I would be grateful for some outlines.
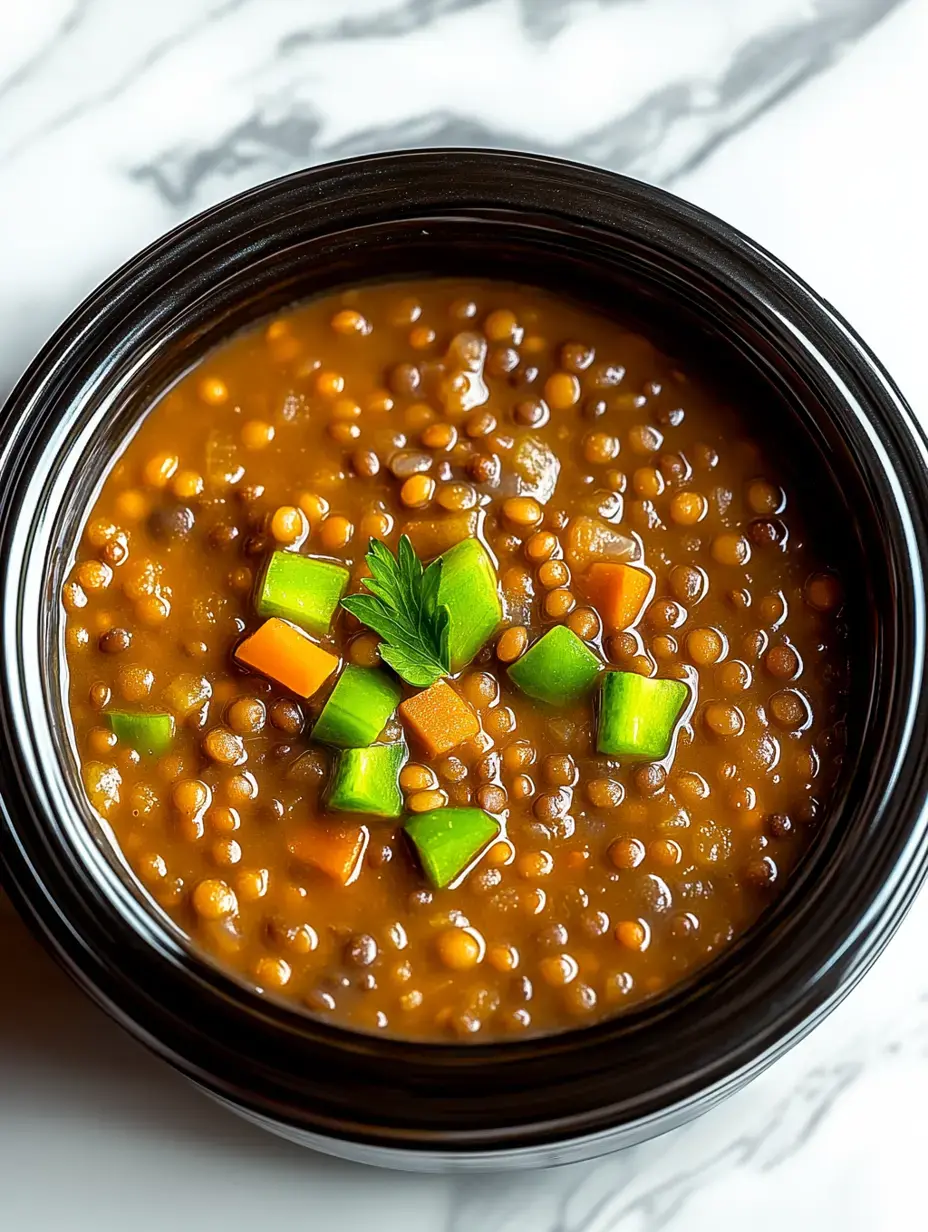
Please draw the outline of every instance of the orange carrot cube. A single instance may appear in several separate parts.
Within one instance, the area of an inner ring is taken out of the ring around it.
[[[313,642],[304,632],[282,619],[274,617],[265,621],[256,632],[244,640],[234,653],[237,660],[276,681],[303,698],[308,698],[315,694],[338,667],[339,659]]]
[[[653,582],[651,575],[643,569],[622,563],[596,563],[591,566],[586,578],[589,597],[596,608],[607,630],[616,631],[628,629],[637,621],[651,593]]]
[[[359,875],[369,838],[369,832],[366,826],[319,826],[304,831],[291,840],[288,846],[291,855],[302,863],[317,868],[342,885],[350,885]]]
[[[399,710],[404,720],[430,756],[439,756],[479,733],[479,722],[473,708],[444,681],[441,680],[400,704]]]

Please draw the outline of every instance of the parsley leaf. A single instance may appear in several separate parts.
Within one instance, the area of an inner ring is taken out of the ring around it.
[[[385,544],[376,539],[372,539],[366,558],[372,576],[363,582],[371,593],[353,595],[343,599],[341,605],[384,639],[380,649],[381,657],[408,683],[417,687],[427,687],[450,672],[449,612],[446,606],[438,604],[438,592],[441,576],[441,560],[435,560],[425,570],[408,537],[404,535],[400,538],[396,558]]]

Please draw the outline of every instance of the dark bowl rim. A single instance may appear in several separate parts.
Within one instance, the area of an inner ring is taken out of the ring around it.
[[[898,473],[894,501],[928,525],[925,441],[917,422],[887,374],[857,335],[830,306],[781,263],[741,233],[689,203],[627,177],[564,160],[506,151],[451,148],[380,154],[314,167],[253,188],[201,213],[147,247],[102,284],[59,328],[18,383],[0,416],[0,475],[18,480],[16,460],[29,454],[37,418],[53,412],[69,367],[123,328],[126,317],[150,296],[172,294],[162,289],[220,245],[241,245],[252,232],[235,225],[273,211],[306,210],[339,182],[354,181],[373,194],[390,177],[407,176],[410,184],[441,165],[478,178],[520,175],[549,194],[538,211],[552,219],[577,216],[566,198],[579,184],[588,192],[586,226],[614,231],[618,207],[642,210],[641,233],[656,243],[674,243],[726,256],[718,276],[733,282],[742,276],[767,312],[783,312],[828,340],[841,367],[836,379],[846,384],[849,376],[866,392],[869,408],[879,407],[885,438],[881,445],[907,464]],[[89,965],[64,935],[67,925],[44,893],[48,873],[33,866],[18,821],[38,807],[16,754],[21,736],[7,709],[20,686],[13,610],[18,615],[22,599],[20,580],[12,576],[6,549],[22,530],[12,488],[0,497],[0,584],[5,598],[0,689],[5,746],[0,757],[5,782],[0,840],[0,873],[23,914],[92,995],[143,1039],[147,1031],[121,1007],[118,991],[89,973]],[[766,1063],[834,1005],[862,975],[894,931],[928,869],[928,842],[923,805],[928,768],[909,766],[906,828],[898,834],[899,858],[906,866],[879,897],[880,923],[863,940],[857,932],[853,961],[842,961],[840,981],[826,977],[784,1009],[763,1039],[754,1037],[698,1076],[698,1093],[710,1095],[736,1082],[743,1070]],[[925,645],[924,584],[928,552],[910,517],[909,556],[914,607],[909,633],[915,647]],[[450,1046],[433,1046],[449,1064],[500,1049],[512,1056],[515,1045]],[[531,1051],[555,1056],[586,1032],[530,1041]],[[405,1048],[377,1039],[379,1054],[401,1059]],[[446,213],[454,206],[455,179],[442,180]],[[461,203],[461,213],[479,212],[482,189],[474,189],[471,201]],[[205,1077],[176,1054],[168,1058],[200,1082]],[[355,1032],[334,1032],[348,1049],[359,1044]],[[908,731],[924,727],[924,717],[911,712]],[[165,1051],[156,1038],[145,1040],[164,1056]],[[429,201],[424,215],[442,203]],[[494,206],[503,191],[496,184]],[[414,199],[409,216],[418,218]],[[481,1136],[488,1148],[493,1135]]]

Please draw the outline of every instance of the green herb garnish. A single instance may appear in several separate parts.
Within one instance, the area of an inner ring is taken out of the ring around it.
[[[376,539],[372,539],[366,558],[372,576],[363,581],[371,595],[353,595],[341,600],[342,606],[384,639],[380,649],[381,656],[402,678],[415,687],[426,688],[450,672],[449,613],[447,606],[437,604],[442,562],[436,559],[425,569],[407,536],[400,537],[396,558],[385,544]]]

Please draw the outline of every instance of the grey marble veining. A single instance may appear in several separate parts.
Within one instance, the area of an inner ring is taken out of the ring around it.
[[[441,144],[527,148],[598,163],[668,184],[783,96],[831,63],[876,25],[900,0],[611,0],[292,0],[165,0],[152,9],[118,0],[41,0],[20,13],[21,35],[0,40],[0,251],[5,274],[0,300],[0,329],[11,342],[0,357],[0,393],[68,307],[153,235],[233,192],[307,164],[375,149]],[[41,277],[45,260],[57,271],[54,280]]]
[[[756,5],[755,20],[728,54],[705,73],[665,75],[658,70],[637,96],[606,118],[586,114],[583,95],[570,101],[576,113],[573,131],[554,141],[530,122],[516,123],[503,112],[497,116],[469,113],[466,99],[455,107],[424,110],[387,124],[365,125],[333,140],[326,138],[325,109],[312,91],[312,60],[323,49],[362,48],[434,26],[439,33],[442,21],[489,4],[494,0],[412,0],[361,19],[345,17],[318,27],[299,30],[281,40],[267,65],[287,92],[288,109],[279,116],[273,97],[209,147],[165,149],[154,161],[133,167],[132,175],[150,182],[173,207],[187,208],[210,191],[211,178],[258,165],[264,167],[263,179],[302,164],[347,157],[372,150],[430,145],[459,145],[525,149],[604,165],[668,185],[764,108],[823,68],[900,0],[821,0],[783,14],[781,6]],[[587,5],[577,0],[520,0],[516,7],[526,37],[549,45]],[[661,43],[684,18],[678,5],[652,0],[647,33],[654,41],[657,60]],[[602,34],[620,49],[623,29],[618,12]],[[598,0],[603,9],[628,5],[631,0]]]
[[[919,118],[928,106],[928,7],[923,0],[164,0],[33,0],[0,6],[0,397],[56,322],[113,267],[180,219],[239,189],[305,164],[377,148],[441,143],[523,147],[601,163],[669,185],[728,216],[807,272],[885,352],[913,401],[928,404],[920,291],[928,272],[923,232]],[[928,901],[923,897],[877,967],[821,1027],[747,1089],[694,1124],[620,1155],[539,1174],[452,1178],[392,1176],[323,1159],[261,1135],[203,1100],[98,1014],[39,952],[0,899],[0,1225],[4,1232],[124,1228],[131,1201],[133,1232],[175,1227],[235,1232],[256,1226],[409,1232],[763,1232],[876,1232],[911,1225],[922,1203],[920,1125],[928,1092],[928,981],[924,961]]]

